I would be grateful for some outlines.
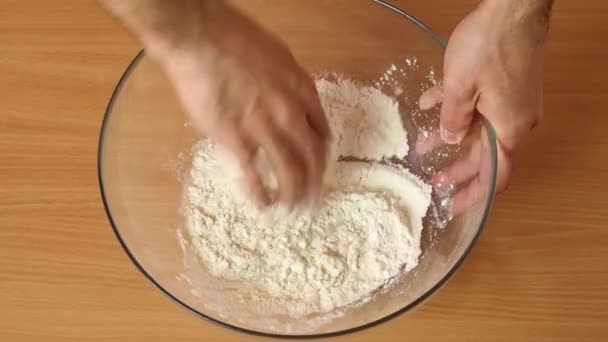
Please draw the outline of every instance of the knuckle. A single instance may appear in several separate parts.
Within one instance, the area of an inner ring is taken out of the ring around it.
[[[443,88],[446,96],[459,97],[463,97],[466,93],[465,89],[464,84],[460,79],[453,76],[446,75],[443,84]]]
[[[297,101],[292,97],[288,95],[283,93],[284,94],[276,94],[270,103],[268,110],[266,111],[268,118],[275,122],[278,126],[283,127],[289,127],[292,122],[294,116],[301,109],[297,105]]]
[[[449,101],[456,102],[457,104],[465,102],[468,103],[472,101],[475,96],[475,92],[472,84],[469,84],[460,78],[452,76],[446,76],[443,85],[443,92],[444,102]]]
[[[511,183],[509,178],[504,178],[504,179],[497,181],[497,192],[500,193],[504,192],[509,189],[510,183]]]
[[[541,109],[532,115],[532,119],[533,118],[530,126],[530,130],[532,130],[538,126],[543,119],[544,115],[544,113],[542,109]]]
[[[538,125],[539,124],[541,119],[536,119],[534,120],[530,123],[530,125],[529,130],[531,131],[535,129]]]

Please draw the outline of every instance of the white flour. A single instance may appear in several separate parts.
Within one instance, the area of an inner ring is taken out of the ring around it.
[[[334,137],[331,159],[319,212],[314,216],[287,217],[271,224],[261,219],[256,209],[249,203],[231,192],[237,173],[227,171],[232,167],[210,141],[204,140],[196,144],[190,182],[186,190],[187,229],[190,243],[206,268],[213,276],[232,281],[240,281],[249,288],[241,297],[269,314],[287,314],[294,317],[323,312],[365,300],[374,291],[404,270],[408,272],[418,264],[422,220],[430,203],[431,188],[407,171],[373,162],[337,162],[338,156],[354,156],[360,159],[377,161],[394,156],[402,158],[408,153],[407,138],[400,117],[397,103],[374,88],[360,86],[348,80],[333,82],[321,79],[317,85]]]
[[[334,140],[332,155],[333,160],[340,156],[349,156],[372,160],[380,160],[385,157],[405,157],[409,150],[406,133],[402,125],[397,102],[374,87],[361,87],[351,80],[341,79],[336,82],[321,79],[316,81],[317,88],[320,95],[321,102],[329,121]]]

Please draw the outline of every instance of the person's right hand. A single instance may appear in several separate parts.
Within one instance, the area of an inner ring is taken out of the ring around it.
[[[502,191],[506,188],[510,178],[513,159],[531,131],[542,117],[542,85],[543,51],[551,0],[485,0],[458,25],[450,38],[445,55],[443,87],[431,88],[420,97],[420,108],[427,109],[442,101],[440,117],[440,133],[444,143],[453,144],[461,142],[467,133],[476,113],[481,113],[489,120],[496,132],[498,157],[497,190]],[[455,184],[468,184],[452,198],[452,214],[459,214],[481,197],[488,187],[490,168],[479,168],[488,163],[479,159],[487,145],[487,136],[483,134],[473,145],[468,157],[457,161],[441,174]],[[438,183],[445,183],[446,179],[441,179]]]
[[[180,41],[172,46],[164,47],[159,43],[154,53],[164,66],[175,87],[184,107],[191,115],[196,126],[208,137],[234,153],[242,169],[245,184],[256,203],[262,207],[272,204],[283,204],[290,208],[303,202],[316,201],[326,164],[327,143],[331,134],[313,80],[298,64],[286,46],[275,37],[228,5],[220,5],[212,15],[202,20],[205,26],[200,34]],[[263,150],[278,184],[277,192],[269,191],[263,185],[255,164],[256,154]]]

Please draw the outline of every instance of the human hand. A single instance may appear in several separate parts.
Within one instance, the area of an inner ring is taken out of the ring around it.
[[[325,168],[327,148],[330,132],[313,80],[297,62],[284,44],[233,8],[227,5],[214,8],[214,13],[200,20],[205,27],[196,35],[169,44],[148,39],[148,44],[154,47],[153,53],[165,68],[176,89],[182,104],[192,117],[194,124],[206,136],[215,141],[233,153],[240,165],[245,186],[257,204],[262,207],[272,204],[281,204],[292,207],[303,202],[316,200]],[[260,150],[264,152],[278,184],[277,192],[269,191],[264,185],[256,165],[256,155]]]
[[[498,157],[497,190],[502,192],[507,187],[511,174],[513,159],[531,131],[541,119],[543,110],[542,89],[543,49],[551,0],[485,0],[456,27],[449,41],[444,60],[444,81],[442,86],[429,89],[421,97],[419,102],[422,109],[428,109],[442,101],[440,120],[440,136],[445,143],[451,144],[460,143],[467,133],[476,115],[480,113],[489,120],[496,132]],[[439,178],[458,184],[468,184],[452,197],[452,214],[459,214],[481,197],[486,188],[489,169],[479,168],[482,163],[478,160],[486,138],[485,133],[471,147],[469,156],[457,161],[442,171]]]

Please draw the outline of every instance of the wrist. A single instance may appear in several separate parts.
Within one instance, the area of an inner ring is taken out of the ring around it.
[[[533,39],[541,42],[545,39],[548,29],[550,13],[553,5],[553,0],[483,0],[479,5],[478,9],[487,19],[489,25],[495,27],[499,30],[506,29],[513,33],[521,32]]]
[[[189,1],[180,0],[175,2],[181,7],[170,12],[161,14],[162,18],[157,26],[147,28],[140,34],[142,43],[150,53],[162,59],[171,58],[177,55],[182,54],[187,55],[195,50],[200,51],[212,51],[212,37],[217,31],[222,29],[217,27],[223,25],[222,20],[218,19],[225,10],[226,4],[222,1],[195,0]]]
[[[219,31],[215,26],[222,25],[222,20],[217,20],[229,5],[223,1],[209,0],[181,0],[177,1],[165,0],[100,0],[115,16],[119,18],[144,46],[149,54],[158,57],[171,54],[176,50],[183,50],[196,45],[200,49],[205,47],[209,41],[210,31]]]

